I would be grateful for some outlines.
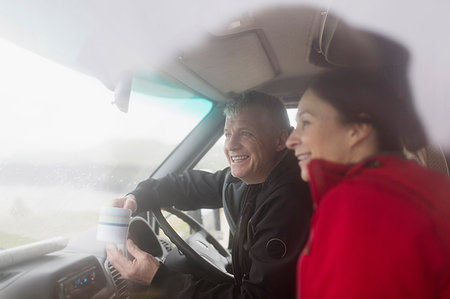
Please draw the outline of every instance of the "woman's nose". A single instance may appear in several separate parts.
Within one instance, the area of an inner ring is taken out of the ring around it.
[[[286,144],[287,148],[292,149],[294,149],[296,145],[299,145],[300,143],[299,133],[297,129],[294,129],[291,133],[286,141]]]

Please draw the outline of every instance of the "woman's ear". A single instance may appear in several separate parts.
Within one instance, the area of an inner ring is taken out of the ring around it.
[[[361,142],[369,139],[369,137],[373,132],[373,127],[371,124],[367,123],[354,123],[356,124],[352,124],[349,133],[349,147],[353,147]]]

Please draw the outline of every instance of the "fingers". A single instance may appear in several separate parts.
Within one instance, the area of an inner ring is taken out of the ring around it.
[[[111,203],[110,203],[112,207],[117,207],[122,208],[129,209],[134,213],[137,209],[137,203],[134,195],[130,194],[125,197],[113,199]]]
[[[111,203],[109,204],[113,207],[123,208],[124,206],[124,204],[127,198],[125,197],[121,197],[123,198],[119,198],[113,199]]]
[[[132,256],[137,259],[142,259],[146,258],[147,254],[147,253],[139,249],[139,248],[131,239],[127,239],[127,249],[131,256]]]
[[[133,267],[133,263],[124,256],[114,245],[108,244],[106,247],[107,257],[109,261],[114,267],[118,271],[119,271],[124,278],[127,279],[129,278],[129,269]]]
[[[159,267],[159,262],[152,256],[139,249],[130,239],[127,242],[128,251],[136,258],[132,261],[128,260],[115,246],[109,245],[106,248],[108,259],[110,262],[122,276],[123,278],[137,282],[144,285],[149,285],[153,279],[153,278]]]
[[[155,264],[159,264],[159,262],[155,257],[140,249],[131,239],[127,239],[127,249],[130,255],[132,256],[137,260],[148,260],[153,263]]]
[[[130,209],[133,213],[135,212],[137,208],[137,204],[135,196],[131,194],[130,194],[125,197],[126,199],[123,205],[123,208]]]

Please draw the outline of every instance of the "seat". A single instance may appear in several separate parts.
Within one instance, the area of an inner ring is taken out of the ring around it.
[[[425,147],[414,153],[406,151],[405,152],[407,158],[417,161],[420,164],[440,172],[448,177],[450,177],[449,167],[448,162],[444,153],[442,149],[439,145],[429,145]]]

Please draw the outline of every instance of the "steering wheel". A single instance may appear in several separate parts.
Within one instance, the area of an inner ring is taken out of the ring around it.
[[[161,212],[161,208],[154,208],[152,211],[160,227],[169,238],[188,259],[204,270],[216,280],[220,282],[232,281],[234,279],[232,275],[226,271],[226,267],[231,261],[231,255],[203,226],[191,217],[177,209],[170,207],[164,208],[164,210],[178,217],[188,224],[195,232],[194,234],[189,237],[187,242],[181,238],[168,222]]]

